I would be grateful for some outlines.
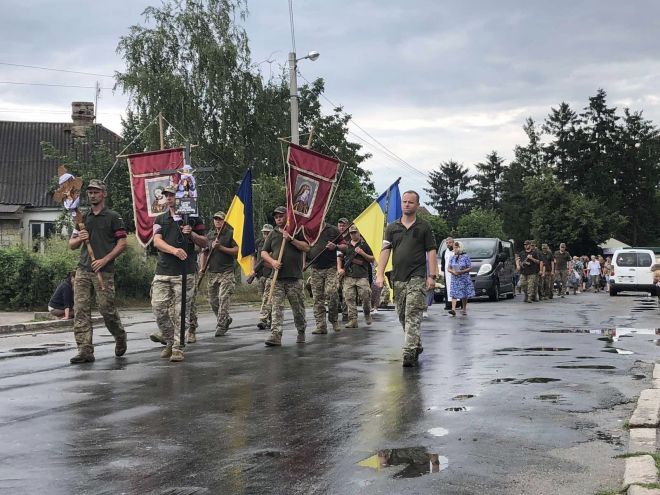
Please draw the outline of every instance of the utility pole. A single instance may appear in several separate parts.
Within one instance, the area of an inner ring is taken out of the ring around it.
[[[288,61],[289,65],[289,78],[291,122],[291,142],[294,144],[299,145],[299,125],[298,121],[299,113],[297,86],[297,62],[300,60],[307,59],[314,61],[318,59],[320,55],[318,52],[310,51],[307,56],[297,59],[295,52],[290,52]]]

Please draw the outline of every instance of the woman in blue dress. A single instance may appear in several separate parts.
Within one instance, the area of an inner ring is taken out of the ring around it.
[[[468,298],[475,296],[475,290],[469,273],[471,266],[471,261],[468,255],[464,253],[463,243],[455,240],[454,247],[454,256],[450,259],[448,271],[452,274],[450,287],[451,305],[452,309],[448,312],[453,316],[456,316],[456,307],[458,298],[462,301],[462,314],[466,316]]]

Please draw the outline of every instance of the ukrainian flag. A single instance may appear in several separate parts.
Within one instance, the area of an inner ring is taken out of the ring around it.
[[[376,260],[378,260],[381,250],[384,236],[385,225],[390,223],[398,219],[402,216],[401,199],[399,188],[400,177],[382,194],[355,219],[354,223],[359,230],[361,235],[373,251]],[[392,265],[392,257],[390,257],[386,271],[391,271]]]
[[[255,252],[255,239],[253,221],[252,198],[252,176],[251,169],[248,169],[235,196],[232,201],[226,216],[225,220],[233,229],[233,238],[239,248],[237,260],[244,274],[247,276],[252,273],[252,258]]]

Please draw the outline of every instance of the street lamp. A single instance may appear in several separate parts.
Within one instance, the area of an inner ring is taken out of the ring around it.
[[[318,59],[321,53],[314,51],[310,51],[307,56],[297,59],[295,52],[289,52],[290,86],[291,135],[292,143],[299,145],[298,111],[297,77],[297,62],[301,60],[307,59],[314,61]]]

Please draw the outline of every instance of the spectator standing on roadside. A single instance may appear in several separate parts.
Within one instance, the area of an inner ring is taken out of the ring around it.
[[[590,260],[587,266],[592,287],[596,293],[600,292],[600,286],[601,266],[595,255],[592,255]]]

